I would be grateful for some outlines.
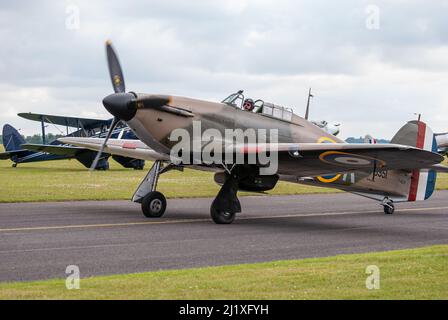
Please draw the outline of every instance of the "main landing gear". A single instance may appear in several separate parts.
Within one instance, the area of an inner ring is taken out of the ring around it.
[[[382,202],[382,204],[384,209],[384,213],[388,215],[392,215],[394,212],[395,211],[395,207],[393,201],[387,197],[385,197]]]
[[[156,190],[159,176],[164,173],[173,169],[181,170],[184,168],[171,164],[164,165],[163,161],[155,161],[153,165],[133,196],[132,201],[141,204],[142,211],[145,217],[152,218],[159,218],[163,216],[167,206],[167,202],[165,196]],[[232,173],[227,174],[226,179],[217,196],[214,200],[211,206],[210,212],[212,220],[217,224],[230,224],[234,221],[236,213],[241,212],[241,206],[237,196],[238,186],[240,178],[239,170],[233,170]]]
[[[217,224],[230,224],[234,221],[236,213],[241,212],[241,207],[239,199],[237,197],[239,178],[238,172],[237,170],[227,175],[226,180],[220,190],[217,196],[213,202],[210,211],[212,220]]]
[[[155,161],[153,165],[133,196],[132,201],[141,204],[142,211],[145,217],[150,218],[159,218],[163,216],[165,212],[167,206],[167,202],[165,196],[161,193],[156,190],[158,179],[160,175],[170,170],[179,168],[172,164],[164,165],[162,161]]]
[[[143,199],[141,205],[143,214],[147,217],[150,218],[157,218],[162,217],[165,212],[167,203],[166,200],[165,196],[161,193],[157,191],[153,191],[147,194]]]

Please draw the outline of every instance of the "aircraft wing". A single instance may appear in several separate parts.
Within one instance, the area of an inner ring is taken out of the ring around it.
[[[409,146],[394,144],[357,144],[337,143],[333,144],[317,143],[281,143],[277,144],[255,144],[236,145],[226,152],[246,155],[253,154],[258,154],[268,151],[278,153],[278,172],[282,174],[288,174],[300,177],[306,177],[358,171],[370,172],[375,169],[380,170],[409,170],[425,168],[430,168],[440,163],[444,158],[439,154]],[[103,152],[144,160],[169,160],[169,156],[158,153],[147,146],[140,140],[110,139]],[[62,142],[93,150],[99,151],[104,139],[96,138],[83,138],[67,137],[58,139]],[[258,162],[260,166],[264,164]]]
[[[0,160],[6,160],[10,159],[12,155],[11,154],[10,152],[2,152],[4,153],[0,153]]]
[[[444,157],[436,153],[409,146],[394,144],[357,144],[337,143],[333,144],[317,143],[279,143],[281,144],[236,145],[234,151],[241,154],[262,153],[268,151],[278,153],[278,171],[282,174],[291,174],[299,177],[316,176],[357,171],[364,171],[369,172],[375,169],[380,170],[409,170],[425,168],[429,168],[442,162]]]
[[[86,118],[72,117],[61,116],[53,115],[40,114],[30,113],[19,113],[18,116],[30,120],[40,122],[43,120],[46,123],[77,128],[83,128],[88,130],[98,128],[102,126],[108,127],[111,123],[112,120],[106,120]]]
[[[110,139],[107,144],[104,150],[104,153],[108,153],[113,155],[117,155],[137,159],[154,161],[155,160],[169,160],[169,156],[158,153],[147,146],[139,140],[125,139]],[[102,138],[90,138],[70,137],[58,138],[60,142],[73,145],[78,147],[96,151],[99,151],[104,141]]]
[[[73,156],[73,157],[82,152],[87,150],[89,149],[71,146],[55,145],[28,144],[23,144],[22,147],[23,148],[30,151],[42,152],[65,156]]]
[[[11,156],[9,152],[2,152],[4,153],[0,153],[0,160],[6,160],[10,159]]]

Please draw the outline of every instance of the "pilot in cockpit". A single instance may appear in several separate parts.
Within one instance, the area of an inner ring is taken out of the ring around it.
[[[247,100],[246,98],[243,104],[243,109],[246,111],[252,112],[254,108],[254,101],[252,99],[248,98]]]

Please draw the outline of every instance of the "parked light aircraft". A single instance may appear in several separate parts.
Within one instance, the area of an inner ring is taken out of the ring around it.
[[[5,150],[0,156],[0,160],[11,160],[15,168],[19,163],[24,163],[71,159],[76,159],[86,167],[90,169],[97,153],[89,149],[72,146],[61,142],[57,140],[47,143],[46,139],[45,122],[54,125],[66,126],[67,137],[94,137],[101,138],[106,136],[108,127],[113,120],[88,119],[84,118],[28,113],[19,113],[18,115],[23,118],[41,123],[42,131],[42,144],[33,144],[27,143],[17,130],[9,124],[4,125],[3,130],[3,143]],[[124,168],[132,168],[140,170],[144,168],[144,160],[118,156],[113,155],[114,160],[120,163]],[[119,125],[114,130],[111,138],[137,139],[134,133],[125,125]],[[97,163],[95,169],[98,170],[107,170],[109,167],[108,159],[110,154],[103,154]],[[76,128],[74,132],[69,133],[69,128]]]

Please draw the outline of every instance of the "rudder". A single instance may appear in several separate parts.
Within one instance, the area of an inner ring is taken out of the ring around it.
[[[13,151],[22,150],[22,149],[21,145],[27,143],[24,139],[15,128],[8,124],[3,125],[3,144],[6,152],[7,151]]]
[[[431,128],[421,121],[410,121],[400,129],[391,141],[391,143],[396,144],[408,145],[414,147],[429,151],[436,152],[438,148],[435,136]],[[434,170],[417,169],[412,171],[411,179],[408,197],[408,201],[417,201],[429,199],[434,192],[437,174]]]

